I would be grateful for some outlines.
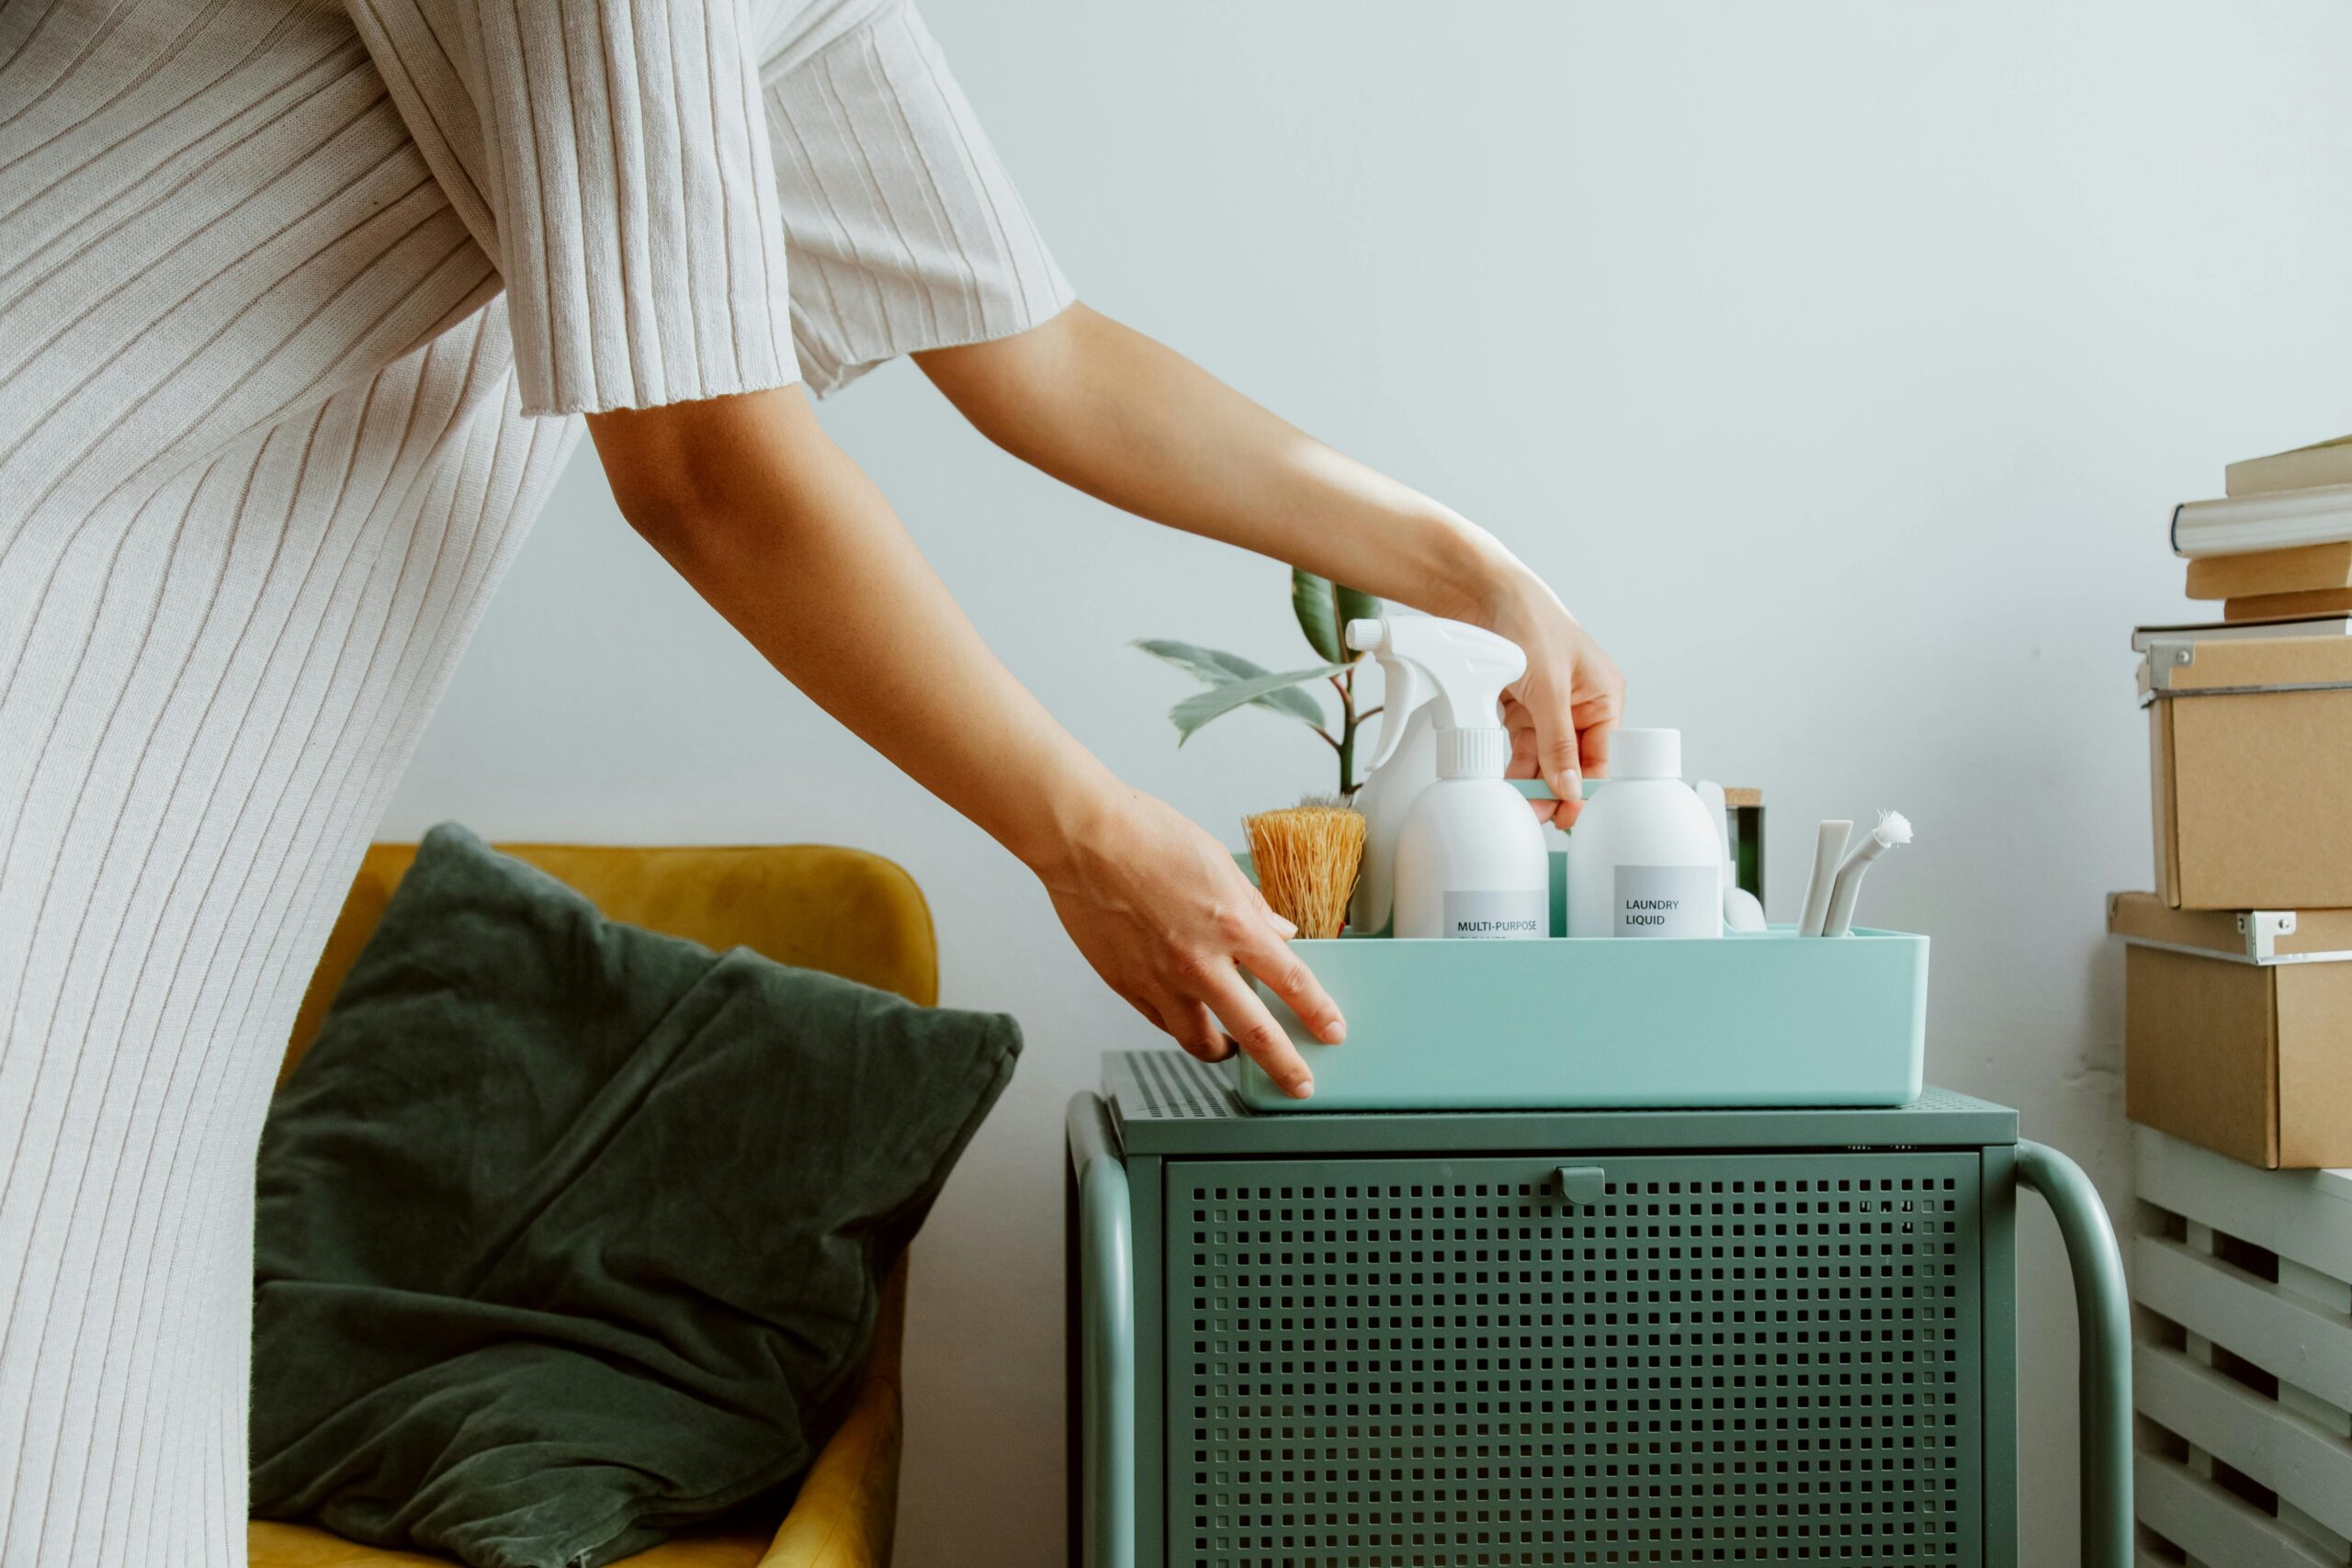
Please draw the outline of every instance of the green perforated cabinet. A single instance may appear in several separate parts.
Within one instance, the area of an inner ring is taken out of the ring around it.
[[[2020,1181],[2049,1196],[2074,1259],[2084,1332],[2085,1563],[2120,1568],[2130,1553],[2128,1331],[2116,1246],[2095,1194],[2070,1161],[2018,1138],[2013,1111],[1938,1089],[1895,1110],[1256,1114],[1233,1095],[1225,1072],[1168,1051],[1108,1056],[1103,1090],[1074,1100],[1069,1121],[1071,1557],[1082,1568],[1519,1568],[1522,1565],[1780,1562],[2010,1568],[2020,1562],[2017,1519],[2013,1212]]]

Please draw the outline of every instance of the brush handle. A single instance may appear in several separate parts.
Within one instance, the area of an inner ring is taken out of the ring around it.
[[[1849,931],[1861,882],[1869,867],[1889,846],[1873,833],[1865,836],[1838,874],[1830,901],[1823,935],[1830,937],[1843,936]]]
[[[1818,937],[1824,932],[1835,883],[1853,825],[1850,819],[1826,819],[1819,824],[1815,853],[1797,931],[1799,936]]]

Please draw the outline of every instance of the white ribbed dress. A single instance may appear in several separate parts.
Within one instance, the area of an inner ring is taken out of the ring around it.
[[[0,7],[0,1566],[238,1564],[243,1562],[254,1156],[268,1092],[301,989],[368,835],[463,645],[581,429],[577,412],[662,403],[807,381],[821,393],[898,353],[1018,332],[1058,311],[1070,296],[917,16],[892,0],[6,0]]]

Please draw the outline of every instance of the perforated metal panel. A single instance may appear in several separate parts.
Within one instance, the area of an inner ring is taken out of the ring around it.
[[[1982,1529],[1977,1172],[1973,1155],[1927,1152],[1684,1156],[1170,1162],[1166,1201],[1168,1563],[1184,1568],[1438,1568],[1773,1562],[1975,1565]],[[1604,1198],[1583,1209],[1563,1201],[1555,1172],[1563,1163],[1605,1167]]]

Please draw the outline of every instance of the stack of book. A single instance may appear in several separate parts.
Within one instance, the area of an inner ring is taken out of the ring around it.
[[[2328,442],[2227,466],[2224,498],[2188,502],[2175,508],[2171,539],[2176,553],[2188,558],[2187,594],[2193,600],[2222,602],[2225,621],[2239,622],[2352,613],[2352,435]]]
[[[2345,783],[2352,778],[2352,438],[2230,466],[2226,498],[2177,507],[2171,539],[2188,561],[2189,596],[2223,602],[2223,621],[2138,627],[2139,696],[2150,718],[2155,888],[2112,896],[2108,928],[2125,941],[2126,1111],[2134,1121],[2259,1167],[2352,1166],[2352,813],[2345,809]]]

